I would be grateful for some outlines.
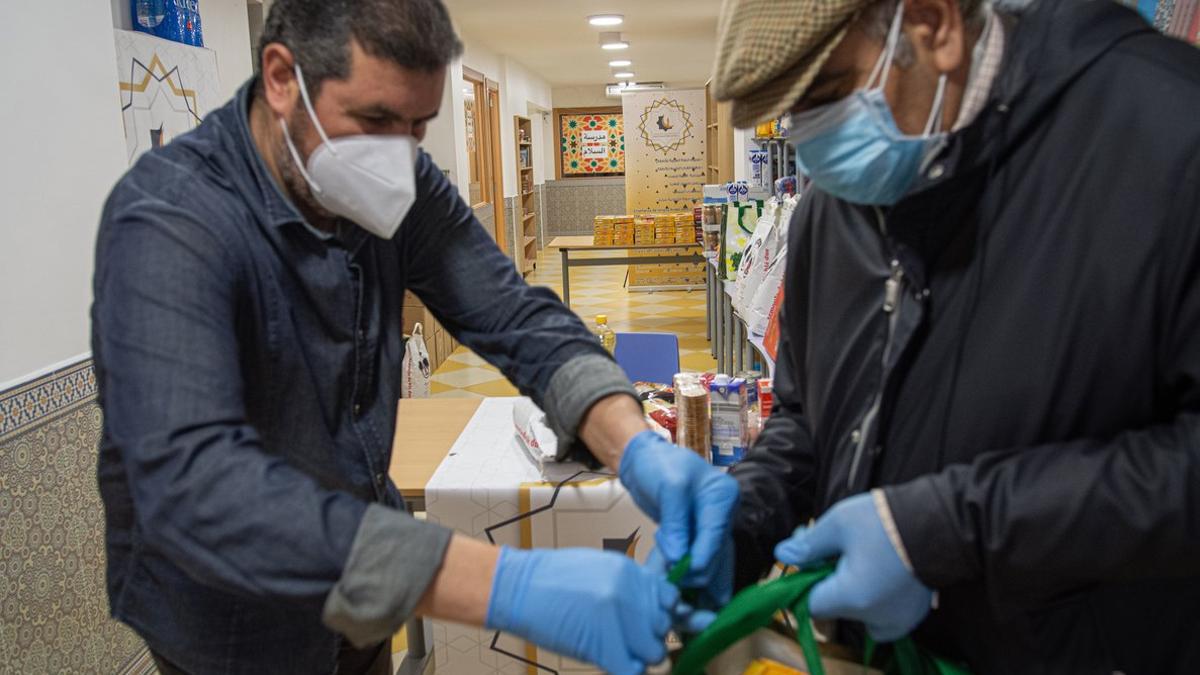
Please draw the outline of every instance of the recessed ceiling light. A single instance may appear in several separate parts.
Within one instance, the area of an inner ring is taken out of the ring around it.
[[[635,73],[628,71],[623,71],[621,72],[616,72],[612,75],[616,78],[620,80],[627,80],[635,77]]]
[[[628,60],[615,60],[608,62],[608,65],[613,68],[624,68],[632,65],[632,61]]]
[[[620,32],[601,32],[599,40],[601,47],[606,50],[622,50],[629,47],[629,43],[624,41]]]
[[[599,15],[593,15],[588,17],[589,24],[596,26],[613,26],[623,24],[623,16],[618,14],[601,14]]]

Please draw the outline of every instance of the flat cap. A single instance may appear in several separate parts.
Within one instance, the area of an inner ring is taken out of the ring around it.
[[[794,105],[805,92],[833,50],[843,39],[857,12],[878,0],[724,0],[719,20],[717,53],[712,82],[713,94],[717,100],[732,101],[732,122],[740,128],[780,116]]]

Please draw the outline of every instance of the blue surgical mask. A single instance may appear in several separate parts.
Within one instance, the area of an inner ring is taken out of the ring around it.
[[[899,40],[904,2],[900,2],[885,47],[866,87],[839,101],[791,116],[788,140],[796,149],[798,168],[820,189],[852,203],[871,205],[893,205],[907,194],[922,169],[923,162],[934,155],[944,141],[945,133],[934,129],[940,129],[946,79],[944,74],[940,79],[929,119],[922,135],[904,135],[897,126],[883,92]]]

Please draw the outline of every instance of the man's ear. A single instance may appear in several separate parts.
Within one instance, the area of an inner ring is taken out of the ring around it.
[[[905,32],[912,43],[919,62],[927,63],[940,73],[951,73],[958,69],[967,57],[965,27],[958,0],[903,0],[906,4],[903,21]]]
[[[261,57],[262,63],[261,75],[265,102],[277,116],[286,117],[299,105],[299,88],[295,73],[295,60],[291,51],[284,45],[272,42],[263,48]]]

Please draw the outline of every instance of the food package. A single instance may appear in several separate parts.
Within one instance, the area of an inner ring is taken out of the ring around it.
[[[703,248],[705,257],[712,259],[717,258],[722,248],[722,226],[725,219],[725,205],[719,204],[703,204],[702,218]]]
[[[682,447],[691,449],[707,461],[711,461],[711,422],[709,408],[709,393],[707,387],[702,381],[700,374],[694,373],[679,373],[674,376],[674,385],[677,415],[676,443]]]
[[[784,281],[786,268],[789,225],[798,198],[790,198],[783,201],[771,232],[764,244],[768,250],[762,257],[768,258],[758,270],[761,274],[753,284],[753,290],[750,284],[745,286],[746,293],[742,297],[742,305],[739,312],[746,322],[749,332],[754,335],[762,335],[766,332],[775,298]]]
[[[757,383],[758,397],[761,419],[764,421],[770,417],[773,407],[773,382],[771,378],[760,378]]]
[[[780,321],[779,317],[780,309],[785,297],[785,291],[783,286],[781,285],[776,295],[770,314],[766,331],[763,339],[764,349],[772,359],[778,360],[778,345],[780,337]]]
[[[514,437],[517,444],[534,464],[540,468],[555,460],[557,449],[557,437],[546,423],[545,413],[528,398],[520,398],[515,401],[513,408]]]
[[[712,423],[711,440],[711,449],[712,461],[714,465],[727,467],[735,465],[744,458],[748,443],[746,425],[748,404],[745,380],[731,378],[727,375],[719,374],[712,381],[710,388],[710,406]]]
[[[130,0],[132,22],[135,29],[163,39],[197,47],[204,47],[199,0]]]
[[[765,203],[761,214],[758,218],[755,229],[743,254],[739,266],[732,303],[734,310],[744,318],[748,318],[748,308],[781,246],[776,226],[776,222],[780,209],[779,201],[773,198]]]
[[[423,325],[417,322],[411,336],[406,343],[405,352],[401,366],[401,398],[428,398],[430,394],[430,384],[432,374],[429,353],[424,340]]]
[[[730,204],[727,210],[721,270],[725,279],[731,281],[736,280],[739,266],[746,247],[749,243],[757,222],[760,206],[755,202],[739,204]]]

